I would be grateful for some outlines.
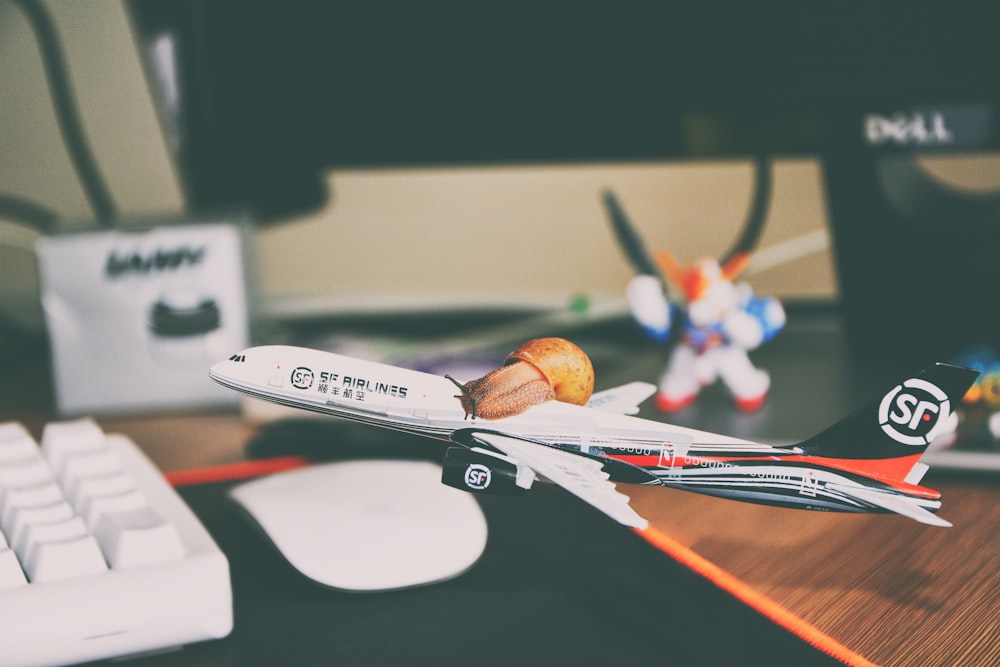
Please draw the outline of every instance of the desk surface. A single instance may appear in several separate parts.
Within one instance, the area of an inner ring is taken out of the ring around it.
[[[943,492],[943,515],[956,526],[948,530],[928,527],[901,517],[833,514],[764,507],[667,489],[626,487],[635,508],[658,529],[729,572],[869,660],[884,665],[982,665],[1000,662],[1000,478],[931,471],[924,483]],[[733,412],[723,392],[709,391],[694,409],[670,418],[671,422],[759,439],[785,441],[805,437],[842,416],[895,379],[887,369],[859,369],[849,359],[835,318],[804,317],[799,321],[793,313],[787,332],[758,354],[757,362],[772,371],[773,389],[768,406],[751,416]],[[104,429],[130,434],[165,471],[237,461],[244,457],[244,446],[256,429],[234,413],[199,414],[99,419]],[[609,364],[622,350],[601,331],[593,344],[599,384],[607,387],[628,379],[654,380],[666,358],[666,350],[629,338],[625,363]],[[36,391],[12,391],[16,383],[37,375],[37,368],[24,365],[9,371],[0,390],[0,419],[19,419],[35,430],[52,417],[50,393],[43,382],[27,383]],[[644,407],[643,416],[668,420]]]

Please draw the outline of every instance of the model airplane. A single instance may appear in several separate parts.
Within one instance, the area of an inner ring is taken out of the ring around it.
[[[648,523],[629,506],[629,498],[617,490],[614,483],[658,485],[757,503],[805,509],[868,513],[897,513],[934,526],[952,525],[934,514],[941,506],[939,492],[918,485],[927,467],[918,460],[978,374],[974,370],[938,363],[915,377],[904,380],[861,410],[795,446],[772,446],[629,416],[656,388],[652,384],[636,383],[594,394],[585,406],[551,400],[525,409],[522,413],[490,420],[476,415],[450,378],[316,350],[287,346],[262,346],[247,349],[211,367],[210,377],[220,384],[260,399],[452,442],[443,463],[443,483],[477,493],[524,493],[538,476],[558,485],[623,524],[642,529]]]

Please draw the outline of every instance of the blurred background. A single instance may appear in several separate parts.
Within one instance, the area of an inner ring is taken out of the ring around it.
[[[476,15],[465,9],[184,1],[9,2],[0,0],[0,191],[8,204],[0,213],[0,314],[17,328],[43,329],[35,251],[38,236],[94,227],[123,229],[161,219],[207,221],[238,214],[250,220],[253,301],[263,316],[294,318],[354,313],[496,308],[560,309],[583,303],[624,311],[622,290],[634,271],[616,243],[599,197],[604,190],[615,191],[651,249],[665,248],[683,262],[725,252],[737,238],[752,205],[756,158],[763,156],[772,171],[771,192],[758,254],[768,265],[751,276],[755,291],[779,296],[787,303],[856,304],[859,318],[889,303],[873,276],[909,272],[898,256],[900,231],[882,231],[836,197],[879,211],[851,189],[850,175],[876,173],[875,160],[898,157],[952,195],[972,198],[978,217],[995,217],[1000,175],[992,106],[997,90],[989,75],[987,21],[922,2],[901,13],[889,8],[800,8],[794,2],[749,10],[734,3],[698,9],[573,8],[505,5]],[[978,220],[960,246],[999,247],[998,229]],[[972,275],[947,287],[982,311],[984,296]],[[56,94],[52,59],[50,51],[61,52],[66,96]],[[962,227],[950,215],[926,239],[939,239]],[[51,34],[40,33],[31,12],[49,15]],[[860,256],[836,242],[840,227],[848,244],[869,246]],[[86,143],[89,165],[74,157],[72,142]],[[68,136],[63,116],[72,116],[81,136]],[[853,264],[859,267],[855,286],[842,270]],[[880,293],[878,307],[865,302],[871,292]],[[994,323],[976,315],[972,327]]]

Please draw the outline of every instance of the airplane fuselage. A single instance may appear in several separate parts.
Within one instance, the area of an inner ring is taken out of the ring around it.
[[[534,407],[521,414],[494,421],[468,417],[459,402],[456,386],[445,377],[316,350],[286,346],[260,346],[243,351],[212,367],[209,375],[220,384],[264,400],[378,426],[461,443],[455,434],[469,429],[492,430],[591,457],[620,462],[605,467],[613,481],[659,485],[752,502],[809,509],[860,512],[884,511],[879,507],[838,491],[837,487],[864,487],[908,498],[931,512],[941,507],[938,493],[913,484],[878,480],[844,462],[804,456],[797,447],[771,446],[588,407],[551,401]]]

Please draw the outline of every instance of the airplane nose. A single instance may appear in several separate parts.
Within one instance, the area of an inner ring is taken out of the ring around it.
[[[233,374],[235,362],[241,361],[245,359],[245,355],[242,353],[233,354],[227,359],[219,361],[212,365],[209,370],[209,374],[213,377],[228,376]]]
[[[214,363],[210,366],[209,371],[209,375],[214,378],[225,374],[225,367],[231,363],[229,360],[225,360]]]

